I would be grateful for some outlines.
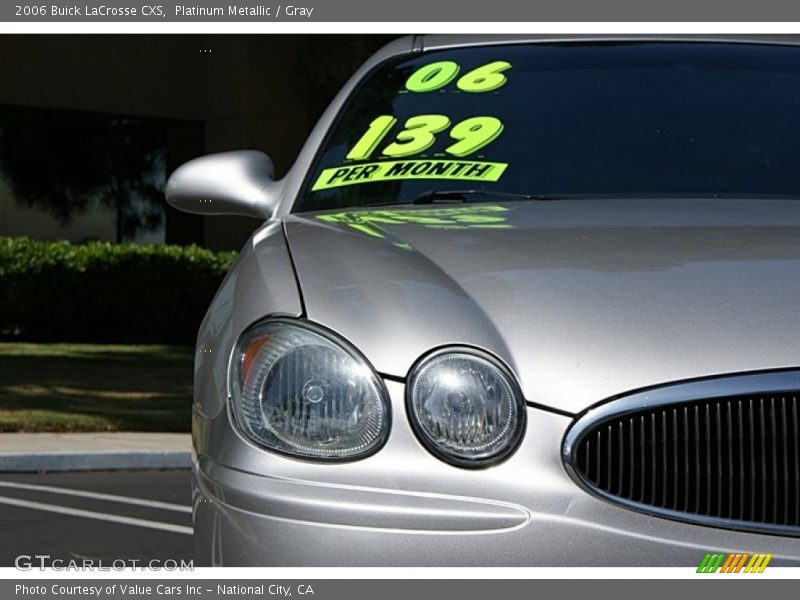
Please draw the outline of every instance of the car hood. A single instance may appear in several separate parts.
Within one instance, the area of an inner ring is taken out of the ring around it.
[[[382,375],[402,378],[422,355],[440,346],[457,345],[477,346],[498,355],[515,372],[527,400],[574,414],[601,400],[636,389],[691,378],[800,365],[800,202],[785,200],[684,200],[579,200],[442,205],[311,213],[289,216],[284,223],[308,318],[335,330],[358,347]]]

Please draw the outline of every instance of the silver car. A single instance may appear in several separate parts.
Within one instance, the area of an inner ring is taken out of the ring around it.
[[[800,48],[793,38],[427,37],[400,38],[371,58],[348,82],[319,122],[287,176],[275,182],[270,160],[259,151],[230,152],[199,158],[180,167],[168,181],[167,198],[174,207],[204,214],[241,214],[263,219],[213,300],[198,335],[193,413],[195,538],[199,562],[215,565],[431,566],[594,565],[698,565],[708,552],[772,555],[771,564],[800,565]]]

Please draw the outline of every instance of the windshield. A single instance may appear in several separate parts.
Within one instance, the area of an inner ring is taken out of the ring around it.
[[[323,146],[296,207],[298,211],[409,203],[433,191],[470,191],[469,201],[492,199],[491,194],[475,194],[478,190],[545,197],[800,197],[800,47],[728,43],[615,42],[607,43],[501,45],[431,52],[382,66],[364,81],[345,107]]]

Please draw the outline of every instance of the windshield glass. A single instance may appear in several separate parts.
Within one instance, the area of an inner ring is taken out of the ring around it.
[[[431,191],[484,191],[563,197],[800,197],[800,47],[728,43],[617,42],[488,46],[431,52],[380,67],[359,86],[332,129],[313,167],[296,209],[302,211],[376,205],[409,203]],[[492,195],[466,194],[468,201],[493,200]]]

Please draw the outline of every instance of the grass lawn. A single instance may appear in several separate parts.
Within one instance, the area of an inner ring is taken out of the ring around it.
[[[189,347],[156,345],[33,344],[23,343],[0,343],[0,432],[141,431],[185,432],[190,430],[193,349]]]

